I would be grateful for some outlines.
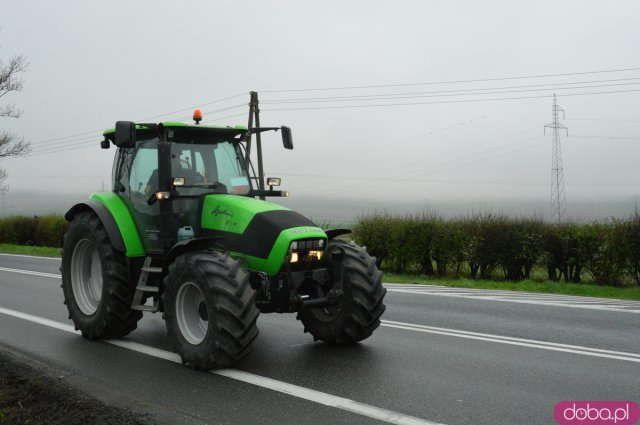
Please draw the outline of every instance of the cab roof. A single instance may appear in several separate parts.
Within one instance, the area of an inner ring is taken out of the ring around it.
[[[184,128],[195,129],[201,131],[209,131],[213,134],[217,134],[234,135],[241,134],[247,131],[247,126],[237,125],[232,127],[228,126],[202,125],[188,124],[181,122],[168,121],[160,123],[164,128]],[[103,136],[109,139],[113,139],[115,132],[115,128],[109,128],[103,132]],[[144,123],[140,124],[136,124],[136,130],[149,130],[151,127]]]

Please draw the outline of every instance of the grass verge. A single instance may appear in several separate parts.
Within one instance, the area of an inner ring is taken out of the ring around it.
[[[616,287],[602,286],[586,283],[570,283],[547,281],[540,282],[528,280],[518,282],[498,281],[493,280],[451,279],[442,279],[432,278],[422,275],[409,275],[403,274],[385,273],[383,279],[385,282],[402,283],[414,283],[428,285],[439,285],[452,287],[520,291],[593,297],[620,299],[627,300],[640,301],[640,287]]]
[[[37,256],[56,257],[60,257],[60,248],[45,247],[33,246],[28,246],[8,244],[0,244],[0,252],[7,253],[29,255]]]

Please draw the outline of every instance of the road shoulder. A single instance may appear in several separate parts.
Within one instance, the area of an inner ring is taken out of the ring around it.
[[[65,423],[71,425],[83,425],[89,423],[116,423],[126,425],[143,425],[152,423],[148,418],[119,407],[109,406],[97,399],[81,392],[65,381],[66,376],[32,360],[28,361],[21,356],[4,348],[0,348],[0,424],[24,423],[35,424]]]

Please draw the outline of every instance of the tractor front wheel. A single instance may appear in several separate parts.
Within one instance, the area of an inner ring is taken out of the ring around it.
[[[142,316],[142,312],[130,309],[133,294],[129,285],[125,255],[113,248],[105,229],[98,217],[93,212],[82,212],[73,218],[65,235],[62,253],[62,288],[69,315],[74,323],[76,330],[80,330],[84,336],[90,339],[107,338],[114,338],[126,335],[136,328],[137,322]]]
[[[377,269],[374,258],[367,253],[364,247],[359,246],[352,242],[336,239],[329,242],[326,253],[327,268],[332,282],[332,290],[342,290],[342,296],[336,305],[318,308],[312,308],[301,311],[298,316],[305,328],[305,332],[309,332],[317,340],[321,340],[328,343],[342,345],[355,343],[368,338],[380,324],[380,318],[385,309],[383,301],[386,291],[382,284],[382,273]]]
[[[206,370],[229,366],[248,355],[253,349],[253,342],[258,334],[256,323],[259,312],[255,304],[255,293],[249,282],[249,275],[240,267],[240,263],[225,253],[215,252],[194,252],[179,256],[169,268],[169,273],[164,281],[165,290],[163,295],[164,315],[169,337],[183,362],[197,369]]]

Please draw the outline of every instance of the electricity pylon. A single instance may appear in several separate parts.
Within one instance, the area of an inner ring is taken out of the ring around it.
[[[559,122],[559,113],[561,112],[564,120],[564,109],[557,105],[556,93],[553,97],[553,111],[552,109],[553,123],[545,125],[545,135],[546,133],[546,128],[552,129],[552,157],[551,190],[551,217],[556,219],[560,224],[566,211],[566,200],[563,173],[562,157],[560,139],[560,131],[565,129],[568,137],[568,128]]]

